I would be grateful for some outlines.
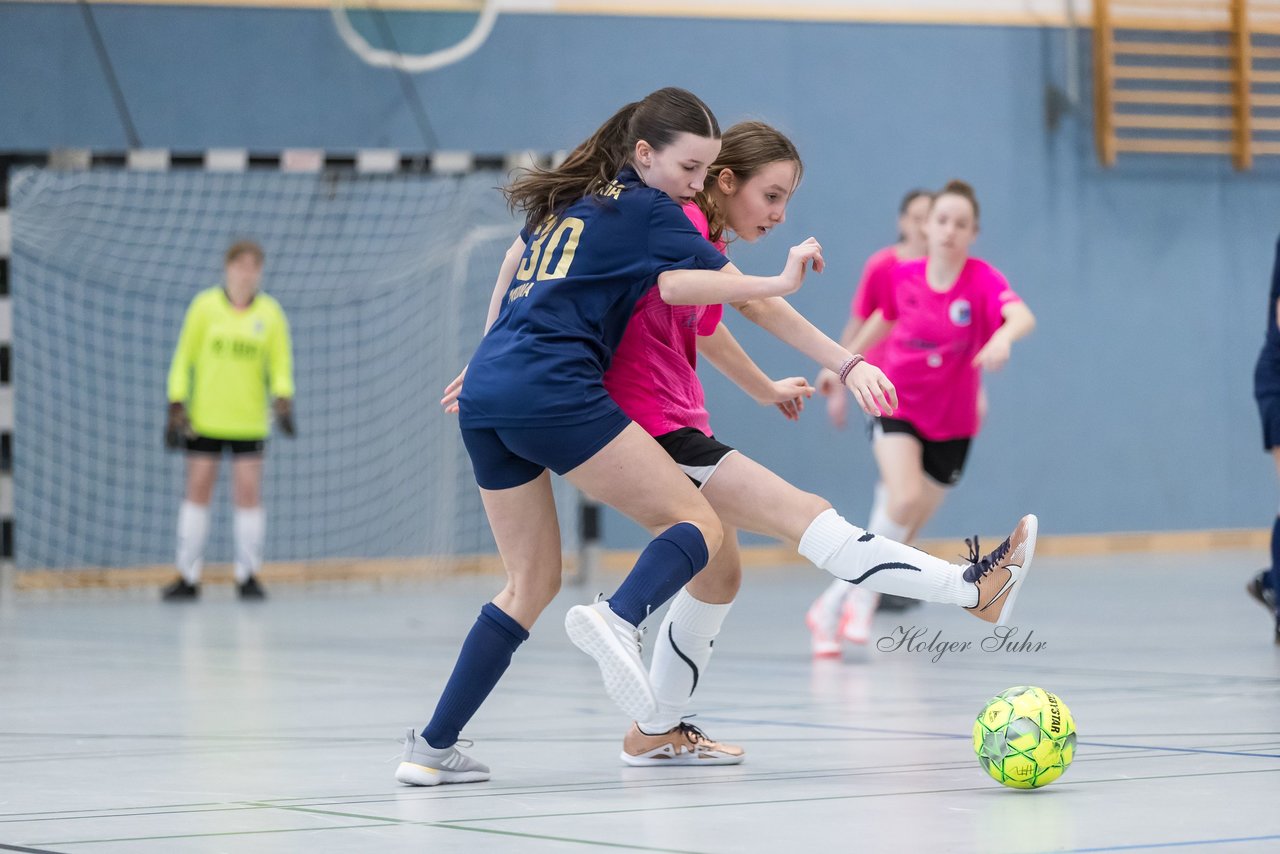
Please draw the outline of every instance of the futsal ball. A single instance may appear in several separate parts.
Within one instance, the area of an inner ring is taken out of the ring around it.
[[[1019,686],[1007,689],[991,699],[976,719],[973,730],[973,746],[982,766],[992,778],[1007,786],[1025,789],[1042,787],[1058,779],[1072,762],[1077,740],[1074,721],[1068,708],[1057,696],[1037,687]]]

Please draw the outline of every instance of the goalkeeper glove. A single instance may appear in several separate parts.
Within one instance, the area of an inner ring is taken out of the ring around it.
[[[293,418],[291,400],[287,398],[277,398],[274,402],[274,410],[277,424],[282,433],[291,438],[296,436],[296,430]]]
[[[181,402],[170,402],[168,409],[168,415],[165,433],[165,446],[172,451],[182,447],[185,439],[192,435],[191,427],[185,405]]]

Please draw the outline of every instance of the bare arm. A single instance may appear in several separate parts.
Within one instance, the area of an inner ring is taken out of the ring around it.
[[[795,421],[803,407],[803,400],[812,395],[813,389],[803,377],[790,377],[776,382],[766,375],[744,350],[724,324],[720,322],[711,336],[700,336],[697,340],[698,352],[760,405],[776,404],[787,418]]]
[[[525,248],[525,244],[518,236],[507,251],[502,262],[491,298],[484,329],[486,334],[496,320],[501,308],[502,301],[511,283]]]
[[[892,330],[896,322],[887,320],[881,311],[877,310],[861,324],[854,335],[847,343],[848,348],[853,352],[863,352],[884,341]]]
[[[820,244],[812,237],[789,250],[787,262],[781,274],[772,277],[747,276],[731,263],[720,270],[670,270],[659,275],[657,285],[662,300],[670,305],[709,305],[777,296],[793,293],[801,287],[807,268],[811,263],[815,272],[822,272],[824,265]]]
[[[1012,344],[1030,333],[1036,325],[1035,317],[1029,308],[1021,301],[1004,304],[1001,311],[1004,322],[975,356],[972,363],[977,366],[989,371],[999,371],[1008,361]]]
[[[847,349],[829,338],[780,297],[771,297],[734,304],[736,308],[746,317],[778,338],[816,361],[824,367],[839,372],[853,356]],[[879,369],[864,361],[854,367],[846,376],[845,385],[853,392],[861,407],[870,415],[890,414],[896,407],[896,393],[892,384]]]
[[[841,335],[840,344],[852,353],[862,353],[884,340],[892,329],[894,322],[886,321],[881,310],[877,309],[865,320],[853,316],[849,319]],[[818,375],[815,384],[819,391],[826,396],[834,395],[840,388],[838,375],[834,370],[824,367]]]
[[[851,352],[828,337],[799,313],[784,299],[779,296],[738,302],[734,305],[745,317],[823,366],[838,372],[843,364],[852,356]]]
[[[490,301],[484,328],[484,335],[488,332],[499,315],[502,303],[525,249],[525,243],[518,236],[507,251],[502,262]],[[458,400],[466,371],[465,365],[461,372],[446,388],[441,403],[446,413],[456,414],[458,410]]]

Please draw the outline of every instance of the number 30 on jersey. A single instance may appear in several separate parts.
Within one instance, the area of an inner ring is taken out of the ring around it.
[[[544,225],[535,236],[523,261],[515,275],[515,282],[525,283],[510,289],[507,300],[512,301],[527,296],[533,285],[540,282],[562,279],[567,275],[574,258],[585,224],[580,218],[566,217],[557,222]]]

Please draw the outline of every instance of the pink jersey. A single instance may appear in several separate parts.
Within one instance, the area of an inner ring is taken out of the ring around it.
[[[869,257],[864,266],[861,279],[851,303],[850,314],[865,322],[876,310],[883,310],[885,303],[891,299],[893,270],[900,262],[896,245],[880,249]],[[868,348],[862,355],[870,362],[880,368],[884,357],[884,342]]]
[[[630,321],[604,377],[605,388],[627,415],[651,435],[657,436],[691,426],[710,436],[711,432],[702,386],[696,374],[697,336],[711,336],[723,316],[723,306],[674,306],[666,304],[655,285],[636,305]],[[709,222],[697,204],[691,202],[682,206],[685,213],[705,238],[709,236]],[[721,240],[716,245],[722,252],[725,245]]]
[[[926,280],[926,258],[901,263],[894,270],[892,299],[882,306],[886,319],[897,322],[885,342],[885,355],[881,367],[896,387],[900,407],[892,416],[910,422],[924,439],[935,441],[974,437],[979,431],[977,401],[981,380],[979,368],[972,366],[972,359],[1003,323],[1002,306],[1021,300],[998,269],[981,259],[969,258],[954,285],[944,293],[933,290]]]

